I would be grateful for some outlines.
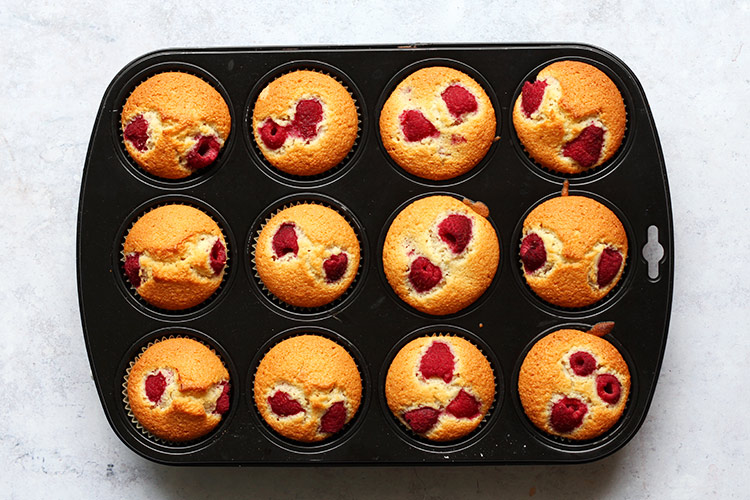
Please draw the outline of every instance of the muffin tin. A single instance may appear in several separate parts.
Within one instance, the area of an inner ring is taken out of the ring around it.
[[[530,45],[474,45],[166,50],[143,56],[125,67],[113,80],[105,94],[94,125],[82,181],[77,234],[77,275],[83,330],[94,379],[107,417],[118,437],[135,452],[158,463],[204,465],[363,465],[577,463],[602,458],[621,448],[636,434],[649,409],[664,352],[671,306],[673,275],[673,229],[665,165],[647,99],[634,74],[618,58],[598,48],[576,44],[534,44]],[[410,200],[441,192],[486,203],[501,246],[500,264],[494,282],[480,299],[460,313],[436,318],[416,311],[397,298],[385,279],[381,262],[383,241],[391,220]],[[398,82],[415,69],[432,65],[448,65],[466,72],[484,86],[496,110],[499,138],[479,165],[463,176],[447,181],[429,181],[408,175],[390,159],[380,141],[378,123],[380,107]],[[534,428],[523,412],[515,385],[524,354],[541,336],[566,326],[585,330],[598,321],[615,321],[616,327],[606,338],[620,350],[631,369],[632,391],[624,415],[610,431],[592,441],[576,442],[551,437]],[[563,175],[543,169],[527,156],[512,129],[511,110],[523,84],[547,64],[560,59],[582,60],[601,68],[619,86],[629,114],[625,141],[613,159],[602,166],[583,174]],[[630,251],[623,279],[606,298],[587,308],[567,309],[546,305],[524,284],[518,252],[522,220],[535,205],[560,192],[564,179],[570,180],[570,193],[591,196],[616,211],[628,233]],[[337,340],[353,354],[363,375],[364,397],[358,414],[339,435],[313,446],[281,439],[262,423],[252,400],[252,376],[263,353],[282,338],[302,333],[317,333]],[[496,374],[497,398],[486,420],[469,436],[451,443],[432,443],[412,434],[395,420],[386,405],[383,384],[388,367],[399,348],[411,339],[431,332],[463,335],[486,353]],[[318,201],[335,208],[354,223],[362,244],[362,266],[350,292],[331,306],[310,311],[287,308],[268,297],[255,278],[251,260],[252,240],[264,218],[283,205],[305,200]],[[124,101],[136,85],[155,73],[172,70],[190,72],[210,82],[224,97],[232,115],[232,131],[215,164],[185,179],[172,181],[149,176],[130,159],[122,143],[119,119]],[[328,173],[306,179],[283,174],[266,163],[255,145],[249,127],[254,97],[273,76],[303,67],[325,71],[345,83],[357,101],[361,121],[359,139],[345,162]],[[128,419],[121,387],[127,366],[147,343],[173,334],[197,339],[219,352],[231,375],[231,408],[215,431],[200,440],[175,445],[149,438]],[[149,208],[168,202],[186,203],[207,211],[225,231],[230,259],[223,285],[207,302],[184,312],[157,310],[139,299],[125,281],[120,252],[127,228]]]

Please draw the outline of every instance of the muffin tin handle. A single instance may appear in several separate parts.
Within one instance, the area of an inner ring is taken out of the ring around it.
[[[659,265],[663,262],[665,255],[664,247],[659,243],[659,228],[655,225],[650,225],[647,230],[647,241],[642,250],[642,255],[648,264],[648,276],[650,280],[655,281],[659,280]]]

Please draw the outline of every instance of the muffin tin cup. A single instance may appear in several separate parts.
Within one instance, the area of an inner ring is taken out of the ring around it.
[[[275,179],[294,186],[307,188],[318,187],[334,181],[339,177],[346,174],[355,162],[359,148],[360,141],[365,137],[368,122],[367,113],[360,91],[351,79],[341,70],[324,62],[315,60],[299,60],[286,63],[270,71],[257,82],[250,93],[245,109],[244,126],[244,134],[248,147],[253,153],[254,158],[266,174]],[[253,111],[259,94],[271,83],[282,76],[300,70],[306,70],[315,71],[326,75],[334,79],[346,89],[354,101],[358,117],[358,126],[357,135],[351,149],[340,163],[321,173],[308,176],[289,174],[274,166],[265,156],[256,142],[253,125]]]
[[[129,64],[114,79],[105,93],[93,130],[82,181],[77,234],[77,278],[84,337],[95,383],[106,415],[115,433],[131,450],[154,462],[177,465],[483,465],[584,463],[606,457],[626,445],[642,425],[653,397],[665,348],[671,309],[674,257],[672,219],[664,160],[646,97],[634,74],[615,56],[592,46],[572,44],[476,45],[203,49],[168,50],[149,54]],[[436,193],[485,202],[500,243],[500,261],[493,282],[477,301],[455,314],[440,317],[421,313],[400,300],[387,282],[382,265],[382,244],[393,217],[409,203]],[[631,369],[631,392],[623,418],[605,435],[586,443],[562,442],[535,429],[521,409],[516,385],[518,368],[540,331],[613,320],[617,326],[608,338],[620,351]],[[628,119],[627,138],[611,164],[579,177],[552,174],[532,165],[514,134],[510,111],[523,81],[550,61],[576,59],[594,63],[614,80],[626,101]],[[437,183],[408,175],[389,158],[380,141],[378,121],[382,103],[408,72],[438,64],[456,67],[483,85],[495,108],[499,137],[483,160],[466,175]],[[521,224],[533,206],[558,194],[563,179],[570,179],[572,193],[591,197],[613,210],[625,226],[630,249],[621,282],[601,302],[576,311],[547,305],[526,286],[519,257]],[[359,105],[361,134],[347,163],[328,177],[303,182],[278,175],[263,165],[248,126],[249,113],[262,83],[283,71],[313,67],[312,62],[347,85]],[[391,359],[408,336],[450,332],[471,340],[490,359],[496,378],[497,398],[485,422],[466,438],[436,445],[413,435],[397,421],[385,404],[383,381]],[[234,126],[216,164],[192,178],[174,182],[150,178],[131,163],[120,137],[119,119],[124,100],[140,81],[157,72],[181,68],[205,79],[221,92],[230,108]],[[343,433],[312,447],[283,440],[262,421],[253,403],[252,380],[261,357],[282,337],[306,333],[325,335],[346,348],[358,363],[365,396],[357,414]],[[126,413],[121,386],[127,368],[145,344],[172,334],[199,339],[216,350],[230,370],[233,406],[214,432],[194,443],[176,445],[156,442],[137,429]],[[270,298],[256,278],[252,263],[254,238],[267,217],[281,207],[303,201],[325,204],[345,216],[361,239],[360,273],[343,297],[323,310],[303,311],[287,308]],[[124,277],[121,254],[125,237],[133,222],[149,209],[168,202],[192,205],[213,217],[223,231],[231,259],[222,284],[214,296],[192,310],[162,311],[140,300]],[[643,249],[656,226],[663,252],[656,276],[649,276]]]

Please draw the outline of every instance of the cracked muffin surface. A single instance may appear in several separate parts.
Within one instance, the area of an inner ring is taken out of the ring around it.
[[[227,139],[231,128],[231,118],[227,104],[218,91],[202,79],[186,73],[176,72],[166,72],[154,75],[138,85],[127,99],[121,114],[121,125],[125,147],[132,158],[145,170],[155,176],[168,179],[179,179],[184,178],[213,163]]]
[[[273,296],[290,305],[307,308],[323,306],[332,302],[345,293],[356,277],[360,261],[360,247],[356,233],[347,220],[336,211],[325,206],[312,203],[304,203],[286,208],[273,215],[264,225],[256,241],[254,256],[256,270],[263,284]]]
[[[277,344],[268,351],[261,361],[255,373],[253,393],[256,406],[261,416],[272,429],[285,437],[302,442],[316,442],[332,436],[339,432],[357,413],[362,398],[362,382],[356,363],[349,353],[337,343],[324,337],[306,334],[289,338]]]
[[[388,153],[404,170],[419,177],[434,180],[450,179],[468,172],[485,156],[495,138],[496,126],[495,111],[489,98],[483,88],[473,79],[461,71],[446,67],[431,67],[418,70],[399,83],[382,107],[379,121],[381,138]]]
[[[591,65],[576,61],[558,61],[542,69],[534,82],[526,82],[513,108],[513,123],[518,137],[524,148],[535,161],[547,168],[561,173],[574,174],[599,166],[611,158],[620,147],[625,133],[627,117],[624,101],[617,86],[605,73]]]
[[[180,310],[196,306],[211,296],[218,288],[223,280],[227,259],[227,245],[222,231],[213,219],[198,209],[185,205],[165,205],[151,210],[139,218],[133,225],[127,235],[123,246],[124,268],[129,282],[143,299],[157,307],[169,310]]]
[[[576,440],[592,439],[607,431],[619,420],[625,408],[630,390],[630,374],[627,364],[614,346],[594,333],[570,329],[563,329],[548,335],[537,342],[525,357],[520,370],[518,381],[518,390],[524,411],[535,426],[550,434]]]
[[[446,315],[462,310],[480,297],[491,283],[499,264],[499,243],[494,229],[488,220],[474,209],[482,211],[483,205],[460,201],[450,196],[437,195],[416,200],[400,212],[392,222],[385,239],[382,259],[387,280],[398,296],[408,304],[420,311],[435,315]]]
[[[169,338],[157,342],[148,347],[137,359],[128,373],[127,388],[128,402],[132,415],[144,429],[156,437],[173,442],[191,441],[203,436],[215,428],[229,409],[230,401],[230,391],[229,374],[217,355],[200,342],[185,338]]]
[[[460,337],[441,334],[414,339],[404,346],[393,359],[386,376],[385,391],[387,403],[394,416],[407,428],[425,438],[436,441],[450,441],[465,436],[478,427],[494,402],[495,396],[495,383],[493,368],[482,352],[470,342]]]

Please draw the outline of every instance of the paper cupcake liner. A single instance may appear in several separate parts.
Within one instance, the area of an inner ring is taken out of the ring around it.
[[[336,308],[348,298],[356,288],[362,276],[366,254],[366,250],[363,244],[358,224],[339,210],[337,206],[318,200],[301,200],[285,204],[266,216],[261,224],[252,234],[250,245],[252,271],[255,281],[265,295],[276,305],[290,312],[312,314],[322,313]],[[333,210],[345,219],[356,235],[360,250],[359,264],[356,275],[345,291],[337,298],[327,304],[321,306],[308,308],[292,305],[275,296],[265,285],[258,272],[255,260],[258,240],[261,232],[267,223],[275,216],[284,210],[296,206],[305,204],[319,205]]]
[[[185,201],[171,201],[160,203],[150,207],[132,220],[127,230],[123,234],[120,249],[119,269],[121,278],[124,280],[125,287],[131,294],[138,303],[149,309],[162,314],[171,315],[184,315],[189,314],[205,307],[216,299],[224,288],[231,270],[230,263],[231,256],[229,242],[225,231],[219,221],[203,208]],[[226,261],[221,282],[214,292],[201,303],[190,308],[173,310],[160,308],[150,303],[140,296],[137,290],[130,282],[125,271],[125,264],[126,256],[124,250],[124,246],[126,239],[136,222],[148,213],[157,208],[171,205],[185,205],[199,210],[210,218],[216,223],[224,237],[226,254]]]
[[[488,362],[492,371],[495,394],[492,402],[487,411],[475,428],[466,434],[453,440],[445,441],[432,440],[414,431],[399,418],[388,405],[387,396],[385,399],[386,405],[392,418],[401,429],[405,431],[410,438],[423,444],[438,447],[452,447],[470,440],[480,432],[487,425],[497,406],[497,402],[503,398],[498,386],[495,368],[491,360],[480,346],[465,336],[454,332],[434,332],[422,335],[422,334],[412,337],[396,352],[389,365],[389,370],[397,354],[409,343],[415,340],[423,338],[457,337],[467,341],[478,350]],[[385,386],[381,389],[385,392]],[[441,412],[446,410],[442,407]]]
[[[119,136],[119,145],[124,156],[132,167],[136,169],[138,172],[152,180],[159,182],[174,183],[179,183],[191,181],[206,174],[207,172],[215,170],[216,166],[222,162],[225,156],[226,147],[233,132],[235,127],[233,122],[229,134],[224,141],[215,161],[207,166],[196,170],[188,176],[176,179],[171,179],[158,176],[151,173],[138,163],[138,161],[130,154],[125,145],[124,131],[122,125],[122,114],[126,103],[136,88],[152,77],[162,73],[184,73],[195,77],[206,83],[219,93],[227,106],[231,118],[231,107],[225,96],[219,90],[216,86],[201,75],[183,68],[178,69],[165,69],[149,75],[138,81],[124,99],[119,109],[116,122]]]
[[[301,331],[286,335],[282,332],[279,339],[272,344],[266,347],[262,356],[258,357],[254,367],[250,388],[250,399],[252,407],[260,421],[270,434],[283,441],[294,446],[307,447],[318,447],[327,445],[345,436],[359,418],[362,413],[366,395],[367,386],[364,375],[357,356],[347,346],[342,344],[336,336],[311,328],[310,331]],[[340,431],[318,441],[307,442],[294,440],[281,434],[277,431],[265,420],[258,407],[255,398],[255,378],[260,364],[267,354],[275,347],[286,340],[304,335],[313,335],[328,339],[346,351],[354,362],[359,374],[362,389],[359,406],[357,410],[345,424]]]
[[[207,347],[210,351],[218,357],[224,367],[230,372],[220,354],[216,352],[213,348],[201,340],[192,336],[176,334],[165,336],[155,340],[149,341],[145,346],[141,347],[139,354],[134,359],[130,361],[124,375],[121,394],[125,410],[129,420],[141,433],[149,439],[159,444],[170,446],[189,446],[205,439],[214,433],[221,425],[225,419],[223,415],[220,421],[215,428],[205,435],[190,441],[180,441],[178,442],[165,440],[154,435],[149,431],[145,429],[132,412],[130,405],[128,393],[128,382],[130,373],[134,365],[145,352],[152,346],[162,341],[177,338],[183,338],[196,341]]]
[[[303,70],[316,72],[331,77],[347,91],[353,100],[357,114],[358,119],[356,136],[353,144],[346,156],[336,165],[321,173],[307,176],[291,174],[284,171],[273,165],[267,158],[257,143],[253,122],[253,111],[258,95],[252,103],[247,111],[250,139],[254,150],[257,156],[267,168],[281,176],[290,180],[312,182],[322,180],[333,176],[344,169],[350,162],[359,145],[362,131],[362,114],[360,110],[359,102],[353,92],[349,89],[348,85],[335,75],[318,68],[307,66],[301,66],[299,67],[291,68],[280,73],[266,83],[265,88],[282,76]]]

